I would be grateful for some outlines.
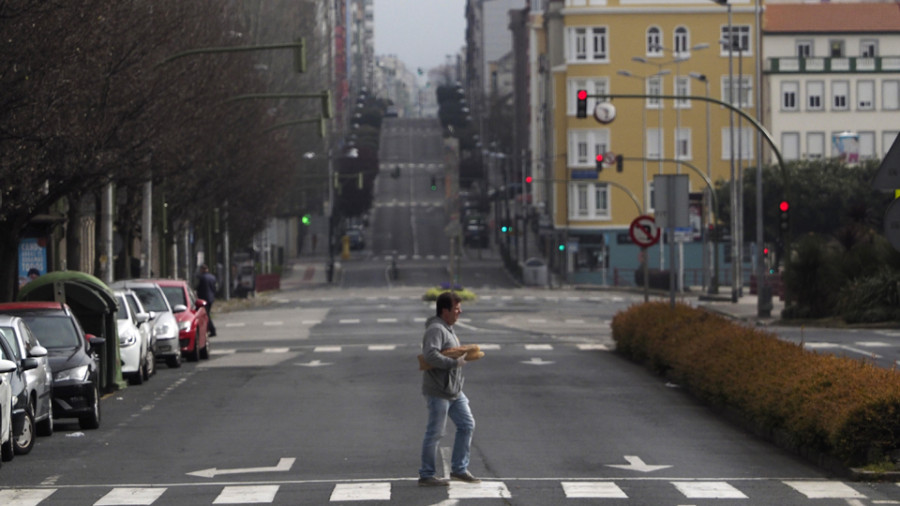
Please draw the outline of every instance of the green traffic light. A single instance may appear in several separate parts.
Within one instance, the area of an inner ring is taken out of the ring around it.
[[[303,225],[307,225],[306,226],[310,225],[311,221],[310,215],[304,215],[301,220]]]
[[[501,231],[502,233],[506,233],[508,231],[508,227],[506,226],[501,226]]]
[[[565,251],[566,248],[564,244],[559,244],[558,249],[560,252]]]

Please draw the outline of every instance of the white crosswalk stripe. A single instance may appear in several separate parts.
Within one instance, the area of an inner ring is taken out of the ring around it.
[[[632,481],[623,489],[615,479],[582,480],[576,481],[561,479],[558,486],[567,499],[634,499],[644,489]],[[744,480],[731,483],[725,480],[679,480],[664,482],[652,480],[646,482],[673,487],[671,493],[689,499],[747,499],[752,498],[739,489]],[[849,484],[838,481],[820,480],[772,480],[811,500],[832,499],[848,501],[869,498]],[[222,485],[211,504],[268,504],[274,502],[279,493],[297,484],[264,484],[246,485]],[[111,487],[93,506],[155,505],[170,502],[175,498],[163,499],[168,490],[182,491],[185,487]],[[392,501],[393,497],[393,481],[383,481],[335,483],[331,490],[329,502],[378,501]],[[22,488],[0,489],[0,506],[38,506],[52,496],[55,503],[77,503],[64,495],[70,490],[82,490],[83,486],[54,488]],[[453,481],[447,491],[447,500],[482,499],[511,499],[515,495],[503,480],[486,480],[475,485]],[[515,479],[512,484],[523,483]],[[194,500],[193,504],[203,504]],[[884,503],[896,504],[892,501]]]

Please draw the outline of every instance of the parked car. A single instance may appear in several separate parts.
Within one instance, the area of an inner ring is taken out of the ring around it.
[[[14,359],[14,357],[7,344],[0,339],[0,460],[6,462],[13,459],[15,454],[14,449],[14,431],[12,425],[12,419],[13,399],[11,384],[14,376],[19,369]]]
[[[49,364],[53,375],[52,392],[52,419],[77,418],[82,429],[95,429],[99,427],[101,418],[100,403],[100,366],[98,350],[105,345],[106,340],[84,332],[80,324],[68,305],[55,302],[23,302],[0,304],[0,313],[17,315],[23,319],[41,344],[48,352]],[[51,425],[43,429],[53,429]]]
[[[358,250],[363,249],[365,245],[365,241],[363,233],[361,229],[355,228],[351,228],[346,230],[346,234],[349,239],[349,248],[352,250]]]
[[[48,435],[52,433],[52,404],[51,400],[52,376],[47,349],[40,345],[38,340],[22,318],[11,315],[0,315],[0,335],[9,347],[15,362],[19,365],[23,374],[19,381],[14,381],[13,387],[16,392],[17,400],[13,412],[15,430],[14,449],[16,454],[28,454],[33,447],[36,434]],[[20,383],[21,387],[17,388],[15,383]]]
[[[464,235],[464,245],[481,248],[485,248],[489,246],[489,239],[487,223],[485,219],[479,215],[471,215],[465,220]]]
[[[153,339],[156,345],[153,351],[156,359],[164,360],[170,368],[177,368],[181,366],[182,360],[178,326],[173,310],[159,285],[150,280],[122,280],[114,282],[109,286],[113,289],[131,289],[138,297],[145,310],[149,312]]]
[[[140,385],[152,375],[155,369],[155,359],[152,348],[152,339],[149,321],[149,315],[144,309],[135,293],[130,290],[115,290],[114,294],[117,301],[117,328],[119,337],[121,366],[122,374],[131,384]]]
[[[181,352],[189,361],[196,361],[209,358],[208,322],[209,318],[205,308],[206,300],[198,299],[194,290],[186,281],[173,279],[158,279],[154,280],[161,288],[174,312],[175,317],[178,322]]]

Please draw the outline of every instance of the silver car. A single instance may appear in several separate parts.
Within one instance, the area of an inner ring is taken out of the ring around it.
[[[49,362],[47,349],[40,345],[36,337],[22,318],[10,315],[0,315],[0,335],[9,346],[17,363],[24,371],[24,388],[18,391],[19,396],[13,410],[14,426],[20,429],[15,433],[14,448],[16,454],[28,454],[34,446],[35,434],[50,435],[53,430],[51,393],[53,377]]]
[[[130,289],[136,294],[145,310],[149,312],[152,331],[152,338],[155,342],[154,355],[157,359],[163,359],[170,368],[177,368],[181,366],[182,358],[179,337],[179,328],[172,309],[167,300],[162,290],[156,283],[142,280],[120,280],[111,284],[110,288],[117,290]]]
[[[115,290],[114,294],[118,305],[116,313],[123,376],[132,384],[137,385],[141,384],[151,376],[155,369],[155,358],[153,354],[153,343],[149,320],[149,315],[144,309],[135,293],[131,290]]]

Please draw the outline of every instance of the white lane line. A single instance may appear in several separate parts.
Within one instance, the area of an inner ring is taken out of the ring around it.
[[[377,321],[379,323],[397,323],[399,319],[395,318],[378,318]]]
[[[577,346],[579,350],[586,351],[598,350],[601,351],[608,351],[609,349],[607,345],[601,344],[578,344]]]
[[[584,324],[586,320],[580,319],[567,319],[563,321],[565,322],[563,323],[570,324]]]
[[[211,353],[209,354],[216,355],[230,355],[235,354],[237,350],[235,349],[225,349],[215,348],[209,352]]]
[[[369,351],[392,351],[396,349],[398,345],[369,345],[368,348]]]
[[[336,484],[330,498],[330,502],[351,501],[367,501],[371,500],[380,501],[389,501],[391,498],[391,483],[350,483],[348,484]]]
[[[321,320],[303,320],[301,323],[304,325],[317,325],[321,323]]]
[[[547,322],[547,320],[538,318],[539,319],[528,319],[527,321],[530,323],[537,323],[542,324]]]
[[[284,322],[280,321],[266,321],[262,323],[265,326],[282,326]]]
[[[784,481],[785,484],[796,490],[810,499],[839,499],[866,498],[866,496],[858,492],[844,483],[836,481]]]
[[[9,490],[0,490],[0,504],[7,506],[36,506],[42,501],[54,493],[56,489],[13,489]]]
[[[279,488],[279,485],[264,485],[260,486],[226,486],[212,504],[239,504],[262,503],[272,503]]]
[[[449,499],[466,499],[489,498],[512,498],[504,482],[490,481],[482,481],[481,483],[473,484],[451,481],[448,493]]]
[[[563,482],[561,483],[567,498],[628,498],[624,491],[612,482]]]
[[[146,488],[122,487],[113,489],[94,504],[94,506],[142,505],[150,505],[160,497],[165,492],[166,488]]]
[[[357,319],[340,319],[338,323],[341,324],[359,324],[361,320]]]
[[[291,349],[287,347],[281,347],[277,348],[264,348],[261,353],[274,353],[272,354],[288,353]]]
[[[553,345],[547,344],[526,344],[524,349],[531,351],[549,351],[553,350]]]
[[[693,499],[745,499],[749,498],[737,489],[726,482],[712,481],[697,481],[695,482],[671,482],[686,498]]]
[[[342,347],[340,346],[316,346],[313,350],[314,353],[325,353],[342,352]]]

